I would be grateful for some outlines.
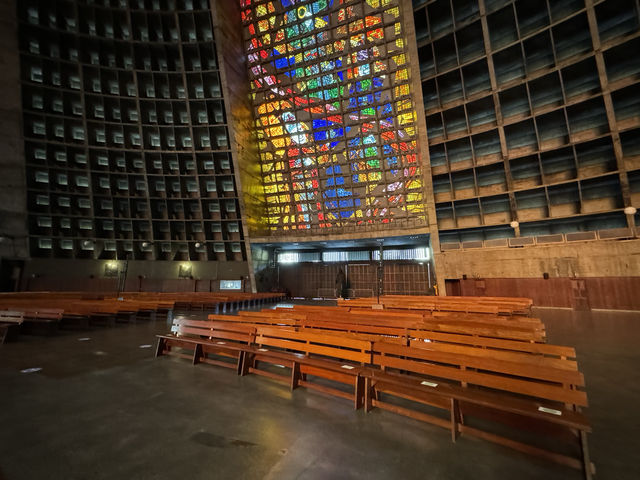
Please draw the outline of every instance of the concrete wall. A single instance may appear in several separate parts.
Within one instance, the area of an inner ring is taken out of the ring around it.
[[[262,187],[258,146],[254,127],[253,108],[251,104],[239,3],[235,1],[211,1],[211,4],[219,64],[221,69],[221,79],[224,92],[225,104],[235,171],[244,221],[249,234],[254,236],[266,234],[265,226],[266,204]]]
[[[126,290],[137,291],[217,291],[219,287],[219,280],[238,280],[249,275],[248,262],[200,262],[144,261],[130,260],[128,264]],[[105,277],[105,265],[115,263],[121,272],[125,267],[125,261],[97,260],[33,259],[26,263],[21,282],[22,289],[36,291],[57,291],[64,290],[87,291],[116,291],[118,281],[116,277]],[[181,264],[190,264],[192,269],[191,278],[178,278],[178,271]],[[246,291],[250,291],[250,283],[246,281]]]
[[[439,253],[435,253],[435,262],[439,263],[445,279],[460,278],[465,274],[469,277],[494,278],[510,277],[539,278],[546,272],[551,277],[615,277],[640,276],[640,240],[613,241],[613,240],[546,246],[539,246],[516,248],[492,248],[451,251]]]
[[[0,0],[0,72],[0,143],[0,238],[0,257],[11,258],[23,258],[28,256],[26,202],[26,187],[21,113],[20,66],[18,49],[16,0]]]
[[[547,246],[462,250],[434,254],[447,285],[446,293],[450,295],[523,296],[533,298],[535,305],[576,308],[580,309],[595,308],[640,310],[640,239],[619,241],[599,241]],[[543,278],[548,273],[548,279]]]

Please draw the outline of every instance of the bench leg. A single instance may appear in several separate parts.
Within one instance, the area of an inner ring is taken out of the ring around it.
[[[587,439],[587,433],[581,430],[579,433],[580,435],[580,444],[582,456],[584,475],[585,480],[591,480],[593,472],[592,471],[592,466],[589,453]]]
[[[240,351],[238,357],[238,359],[236,369],[237,375],[241,376],[243,374],[244,364],[244,358],[246,353],[244,351]]]
[[[365,377],[364,382],[364,408],[365,412],[371,411],[372,407],[372,382],[371,378]]]
[[[159,337],[155,356],[157,358],[159,356],[163,355],[164,352],[165,340],[164,338],[160,338]]]
[[[291,383],[290,387],[291,391],[298,387],[298,383],[300,376],[300,367],[298,363],[294,362],[291,369]]]
[[[458,428],[459,408],[458,401],[452,398],[451,401],[451,408],[450,412],[451,424],[451,430],[452,442],[456,442],[458,434]]]
[[[203,355],[202,345],[198,344],[197,344],[194,349],[193,361],[193,365],[200,363],[200,360]]]
[[[244,376],[247,375],[249,371],[249,368],[253,365],[254,355],[246,352],[243,352],[243,357],[240,376]]]
[[[356,410],[362,407],[364,402],[364,389],[365,379],[358,374],[355,379],[354,392],[354,406]]]

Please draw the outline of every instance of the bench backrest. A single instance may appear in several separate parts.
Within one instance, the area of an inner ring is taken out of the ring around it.
[[[23,323],[24,317],[23,312],[19,311],[8,310],[0,311],[0,323],[12,323],[19,324]]]
[[[436,382],[440,379],[466,387],[472,386],[512,393],[567,404],[587,406],[586,393],[575,388],[584,386],[584,376],[574,368],[560,368],[556,365],[549,365],[543,360],[538,365],[523,361],[516,356],[512,356],[510,360],[493,358],[492,354],[484,356],[466,351],[462,353],[443,351],[438,348],[430,348],[429,344],[425,344],[419,348],[396,345],[383,342],[373,342],[373,364],[385,370],[405,371],[424,376]],[[477,353],[482,349],[474,349]]]
[[[233,341],[245,344],[251,344],[255,337],[255,327],[223,322],[183,319],[174,319],[173,323],[172,332],[177,336],[201,338],[204,337]]]
[[[290,351],[307,355],[312,355],[356,362],[363,364],[369,363],[371,359],[371,341],[353,338],[346,334],[338,336],[304,331],[294,331],[271,327],[259,327],[256,331],[255,343],[260,346]]]
[[[294,326],[299,323],[295,320],[277,317],[263,316],[228,315],[210,314],[207,319],[223,322],[235,322],[240,323],[268,325],[281,326]]]
[[[436,331],[418,330],[411,330],[407,333],[411,338],[435,342],[468,345],[497,350],[513,351],[517,351],[543,355],[560,358],[576,358],[575,348],[571,347],[552,345],[544,343],[509,339],[484,337],[475,335],[451,333],[445,333]]]

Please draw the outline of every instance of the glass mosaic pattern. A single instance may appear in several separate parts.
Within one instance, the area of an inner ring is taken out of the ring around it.
[[[295,230],[327,229],[351,225],[400,223],[410,218],[424,219],[421,176],[416,143],[416,113],[410,93],[410,73],[397,0],[290,0],[268,1],[240,0],[264,189],[268,212],[266,220],[272,233]]]

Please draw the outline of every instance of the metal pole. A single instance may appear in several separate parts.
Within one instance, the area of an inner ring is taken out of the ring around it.
[[[377,278],[377,303],[380,304],[380,296],[383,295],[383,284],[384,280],[383,275],[383,245],[380,241],[379,248],[379,258]]]

